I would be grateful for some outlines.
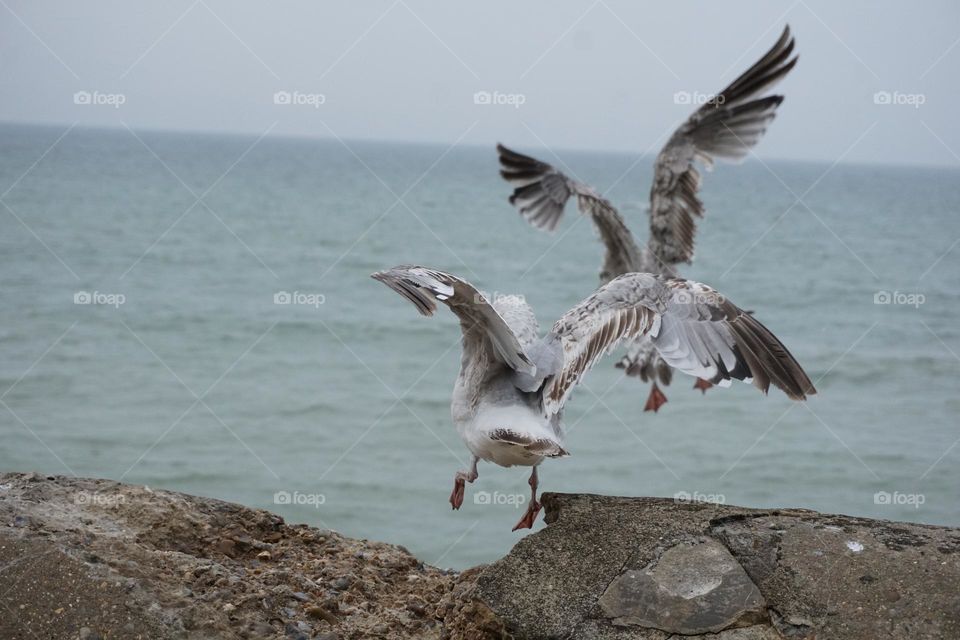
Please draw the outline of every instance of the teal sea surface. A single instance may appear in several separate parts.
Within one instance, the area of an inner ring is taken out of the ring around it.
[[[410,304],[368,277],[374,270],[410,262],[453,271],[486,292],[523,293],[537,312],[542,330],[596,287],[601,250],[590,224],[570,207],[556,234],[529,229],[509,204],[492,145],[477,147],[185,134],[2,125],[0,134],[0,435],[0,469],[110,478],[240,502],[348,535],[403,544],[425,562],[460,568],[501,557],[524,532],[509,531],[522,512],[528,469],[482,465],[460,512],[447,504],[454,474],[469,458],[451,423],[448,402],[459,365],[459,325],[450,313],[423,319]],[[696,260],[683,274],[714,286],[771,328],[805,367],[820,391],[807,404],[792,403],[774,389],[766,398],[747,384],[697,393],[690,378],[677,374],[659,415],[641,412],[648,388],[614,368],[614,357],[597,366],[567,406],[569,458],[544,463],[540,476],[545,491],[683,497],[759,507],[791,506],[873,517],[960,526],[960,323],[960,172],[954,169],[818,164],[752,159],[740,166],[721,165],[704,175],[702,196],[708,211],[699,228]],[[619,154],[561,152],[564,164],[613,200],[642,242],[646,239],[646,204],[653,158]],[[553,163],[558,161],[548,150],[520,147]]]

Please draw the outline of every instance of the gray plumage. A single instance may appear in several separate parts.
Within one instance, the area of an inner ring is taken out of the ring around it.
[[[704,215],[704,206],[698,195],[701,179],[695,163],[699,161],[709,169],[716,158],[734,162],[742,159],[764,134],[783,99],[780,95],[758,97],[786,75],[795,66],[794,41],[787,26],[775,45],[749,69],[691,115],[672,135],[655,160],[653,183],[650,190],[649,235],[645,246],[639,245],[615,207],[592,187],[568,177],[551,165],[497,145],[502,177],[515,187],[509,201],[533,227],[551,231],[557,227],[567,201],[575,195],[579,211],[592,219],[605,248],[600,278],[602,284],[624,273],[647,272],[676,277],[678,264],[692,261],[697,220]],[[616,364],[629,374],[668,385],[672,376],[669,367],[645,337],[629,345],[626,355]]]
[[[768,329],[712,289],[701,283],[646,273],[631,273],[615,278],[564,314],[542,338],[537,334],[537,322],[532,310],[520,296],[503,296],[493,305],[468,282],[442,271],[407,264],[371,275],[410,301],[423,315],[432,315],[441,301],[459,317],[463,336],[463,356],[451,406],[453,419],[467,447],[476,457],[505,466],[538,464],[545,458],[565,455],[561,422],[563,409],[573,389],[597,361],[623,341],[649,335],[654,348],[671,367],[726,387],[734,379],[751,382],[765,393],[771,383],[797,401],[816,391],[794,357]]]

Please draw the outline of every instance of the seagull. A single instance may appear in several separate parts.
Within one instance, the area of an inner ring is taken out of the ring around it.
[[[765,133],[783,99],[782,95],[759,96],[781,79],[795,66],[798,57],[791,57],[795,43],[788,25],[774,46],[757,62],[727,87],[704,103],[674,132],[656,158],[649,210],[650,232],[646,247],[640,247],[616,208],[592,187],[567,176],[549,164],[497,144],[502,177],[515,187],[509,201],[533,227],[549,231],[555,230],[568,200],[575,195],[579,211],[593,220],[606,250],[600,275],[603,284],[624,273],[646,272],[677,276],[677,265],[693,261],[696,220],[704,215],[704,205],[697,195],[701,178],[694,161],[699,161],[710,171],[715,158],[730,161],[741,161]],[[670,385],[672,370],[646,337],[629,344],[627,353],[616,366],[652,385],[644,410],[656,412],[668,400],[657,384]],[[701,377],[693,387],[704,392],[713,385]]]
[[[505,467],[531,466],[529,507],[514,529],[531,528],[539,512],[537,467],[546,459],[569,456],[564,443],[562,412],[572,391],[594,364],[620,343],[646,335],[659,356],[668,366],[723,387],[734,379],[750,382],[766,394],[771,383],[796,401],[816,392],[808,376],[783,344],[766,327],[711,288],[698,282],[651,273],[628,273],[612,279],[564,314],[542,338],[534,312],[521,295],[501,295],[489,300],[469,282],[451,274],[420,266],[404,265],[370,275],[410,301],[422,315],[432,316],[442,302],[459,318],[462,334],[461,368],[452,395],[451,417],[472,458],[470,468],[456,472],[449,502],[456,511],[463,503],[466,482],[476,481],[480,459]]]

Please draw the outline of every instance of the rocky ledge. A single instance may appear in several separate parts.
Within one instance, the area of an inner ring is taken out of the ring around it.
[[[960,530],[822,514],[801,510],[759,510],[658,499],[544,494],[548,527],[519,541],[509,554],[493,564],[456,573],[424,565],[402,547],[352,538],[302,525],[288,525],[274,514],[216,500],[107,481],[26,474],[0,474],[0,638],[147,639],[265,638],[343,640],[365,638],[488,639],[497,638],[656,639],[702,637],[717,640],[936,638],[960,638]]]

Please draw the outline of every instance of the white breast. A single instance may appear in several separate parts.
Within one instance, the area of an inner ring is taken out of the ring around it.
[[[498,431],[508,431],[518,439],[530,442],[549,440],[562,447],[560,439],[549,426],[544,418],[529,407],[518,405],[481,405],[473,419],[458,427],[461,437],[470,451],[481,459],[507,467],[516,465],[525,466],[532,466],[540,463],[544,456],[532,452],[523,445],[496,436]]]

